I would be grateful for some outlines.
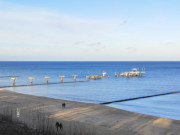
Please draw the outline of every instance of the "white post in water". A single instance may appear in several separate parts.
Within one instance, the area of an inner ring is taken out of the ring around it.
[[[61,78],[61,83],[63,83],[63,78],[66,76],[60,76],[62,75],[58,76]]]
[[[117,73],[115,71],[115,77],[117,77]]]
[[[49,83],[48,79],[51,78],[49,76],[45,76],[47,85]]]
[[[36,79],[33,77],[29,77],[31,85],[32,85],[33,81],[33,79]]]
[[[79,75],[71,75],[74,77],[74,81],[76,81],[76,77]]]
[[[13,81],[13,87],[15,87],[15,82],[16,78],[11,78]]]
[[[101,73],[103,74],[103,79],[107,73],[105,72]]]

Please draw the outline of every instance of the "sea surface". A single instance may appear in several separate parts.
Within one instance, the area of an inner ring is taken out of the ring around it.
[[[49,83],[61,82],[60,81],[59,75],[65,75],[64,82],[71,82],[69,83],[63,83],[44,85],[40,85],[17,87],[9,87],[5,89],[17,92],[22,93],[41,96],[85,102],[96,103],[100,103],[117,100],[137,97],[158,94],[176,91],[180,91],[180,62],[0,62],[0,87],[7,86],[12,86],[12,82],[11,77],[17,76],[16,85],[21,85],[30,84],[29,77],[34,77],[33,83],[36,84],[46,83],[45,76],[50,76]],[[109,106],[126,110],[139,113],[168,118],[180,120],[180,94],[174,94],[149,98],[134,100],[124,102],[108,104]],[[115,72],[119,73],[131,70],[133,68],[146,69],[146,73],[141,77],[131,77],[129,78],[123,77],[115,78]],[[107,72],[106,76],[109,75],[109,78],[105,77],[104,79],[94,80],[87,80],[86,77],[88,75],[102,75],[103,71]],[[78,74],[77,82],[73,82],[72,74]]]

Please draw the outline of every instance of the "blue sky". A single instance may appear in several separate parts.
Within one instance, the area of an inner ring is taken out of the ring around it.
[[[180,3],[178,0],[75,0],[6,0],[0,0],[0,60],[3,61],[79,61],[180,61],[180,38],[180,9],[179,11]]]

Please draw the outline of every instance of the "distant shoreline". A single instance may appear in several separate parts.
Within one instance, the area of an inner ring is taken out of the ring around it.
[[[80,102],[72,101],[57,99],[29,95],[17,93],[1,89],[0,92],[0,102],[1,104],[5,102],[15,104],[19,104],[23,107],[30,108],[37,105],[42,105],[46,106],[45,111],[51,118],[66,121],[77,121],[85,124],[94,126],[97,130],[98,135],[104,134],[103,135],[110,134],[114,135],[125,134],[134,135],[143,134],[164,135],[169,133],[178,135],[180,132],[180,127],[179,129],[180,121],[176,120],[145,115],[143,114],[139,114],[118,109],[102,105],[89,103],[84,103]],[[67,107],[64,109],[61,108],[61,104],[65,102]]]

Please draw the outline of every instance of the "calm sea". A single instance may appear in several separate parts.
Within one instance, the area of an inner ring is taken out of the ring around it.
[[[152,95],[157,94],[180,90],[180,62],[0,62],[0,86],[7,86],[12,84],[11,76],[17,76],[16,85],[29,84],[30,82],[28,78],[31,76],[35,77],[33,84],[34,83],[46,83],[44,76],[50,76],[49,82],[60,82],[59,75],[65,75],[64,82],[72,82],[73,80],[72,74],[78,74],[77,81],[83,81],[85,82],[68,83],[47,85],[22,87],[10,88],[6,88],[9,90],[22,93],[41,96],[85,102],[99,103],[142,96]],[[157,116],[165,117],[180,120],[180,94],[173,94],[169,95],[156,97],[136,100],[118,103],[110,104],[108,106],[119,108],[130,111],[146,114]],[[131,70],[133,68],[146,68],[146,73],[143,77],[139,77],[127,78],[123,77],[115,78],[114,76],[115,72],[119,73]],[[86,81],[86,75],[102,75],[103,70],[110,76],[109,80],[108,78],[98,80],[94,80]]]

